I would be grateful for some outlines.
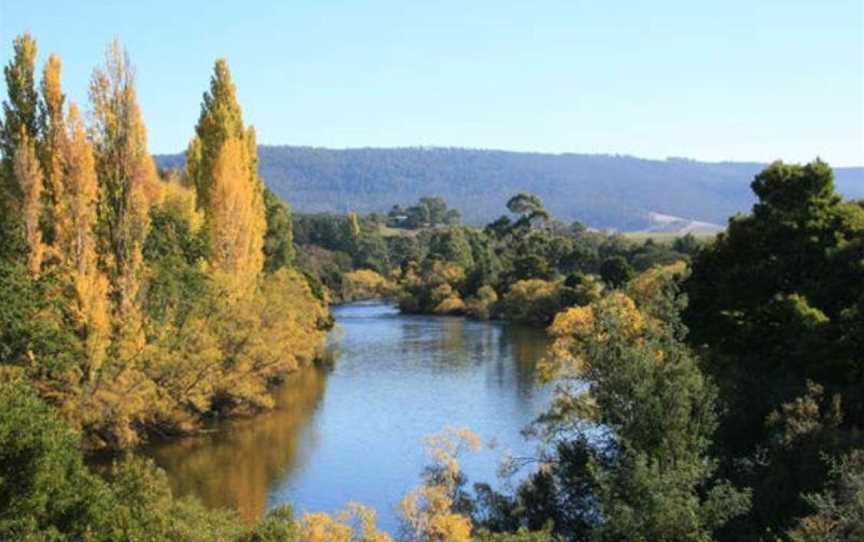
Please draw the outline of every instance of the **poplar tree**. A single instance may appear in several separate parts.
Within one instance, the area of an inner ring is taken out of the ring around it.
[[[40,116],[39,120],[41,136],[39,155],[45,180],[43,200],[45,204],[43,220],[43,234],[47,243],[52,244],[68,227],[68,220],[64,206],[63,180],[68,139],[64,115],[64,107],[65,97],[62,92],[61,83],[61,62],[58,56],[50,55],[45,65],[41,87]]]
[[[37,94],[34,75],[37,46],[35,40],[26,33],[14,39],[14,57],[4,70],[8,99],[3,102],[3,121],[0,125],[0,151],[2,158],[0,165],[0,236],[3,252],[13,253],[17,255],[21,253],[23,241],[21,219],[17,213],[22,203],[23,193],[14,173],[14,164],[16,160],[16,152],[23,136],[34,142],[38,133],[37,118]]]
[[[10,174],[15,153],[23,134],[31,140],[35,139],[38,132],[37,113],[38,95],[35,86],[35,63],[37,51],[37,44],[28,32],[14,39],[14,58],[4,69],[8,100],[3,102],[4,121],[0,130],[0,148],[3,154],[4,173]]]
[[[40,216],[42,212],[42,206],[41,199],[43,187],[43,175],[36,155],[34,143],[27,134],[25,129],[21,126],[18,144],[14,154],[13,167],[13,177],[20,192],[20,197],[17,212],[22,221],[24,238],[28,248],[27,267],[31,274],[36,275],[40,272],[45,249],[40,228]]]
[[[186,171],[187,180],[196,187],[198,207],[203,209],[210,233],[212,262],[215,268],[239,279],[239,284],[251,285],[263,266],[263,239],[266,229],[263,183],[257,173],[257,146],[254,129],[244,127],[241,110],[236,97],[236,91],[226,60],[220,59],[215,63],[209,91],[203,95],[201,114],[187,152]]]
[[[263,249],[264,218],[260,199],[250,183],[248,152],[243,141],[232,137],[223,144],[214,166],[210,189],[208,212],[208,224],[210,228],[211,254],[214,267],[237,278],[240,284],[252,284],[262,268],[264,256]]]
[[[142,341],[138,296],[143,273],[142,245],[149,226],[149,205],[157,186],[155,166],[147,148],[146,133],[134,86],[134,73],[126,53],[116,39],[108,48],[104,67],[94,70],[90,87],[93,122],[90,137],[94,147],[95,164],[99,187],[99,229],[101,265],[107,272],[111,284],[115,329],[128,340],[119,347],[141,347]]]
[[[97,220],[98,185],[92,146],[89,141],[77,107],[72,103],[68,115],[68,145],[64,146],[66,171],[63,189],[64,196],[63,207],[68,212],[68,225],[57,240],[59,254],[65,257],[66,264],[73,278],[79,320],[84,332],[87,358],[86,376],[90,380],[102,364],[110,335],[108,307],[108,280],[98,267],[95,232]]]

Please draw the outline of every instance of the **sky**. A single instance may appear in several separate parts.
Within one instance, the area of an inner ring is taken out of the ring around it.
[[[648,158],[685,157],[710,161],[807,161],[819,156],[835,166],[864,165],[864,0],[783,0],[665,1],[617,0],[509,1],[504,0],[372,1],[326,0],[310,1],[78,1],[0,0],[0,63],[9,62],[14,36],[28,30],[39,41],[40,63],[53,51],[64,60],[63,84],[70,99],[86,105],[88,80],[113,36],[120,37],[136,67],[139,98],[148,128],[151,153],[182,151],[191,137],[215,58],[228,58],[246,121],[256,126],[260,143],[346,148],[356,147],[448,146],[526,151],[625,154]]]

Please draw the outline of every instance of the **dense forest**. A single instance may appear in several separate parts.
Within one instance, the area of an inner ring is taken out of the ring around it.
[[[708,163],[684,159],[650,160],[626,156],[528,153],[450,148],[357,149],[336,150],[313,147],[260,146],[260,170],[272,191],[291,201],[297,211],[308,213],[387,212],[392,205],[430,195],[440,196],[451,202],[458,202],[466,223],[476,225],[485,224],[498,216],[510,195],[525,191],[536,194],[548,203],[550,213],[566,221],[580,220],[592,227],[632,231],[646,229],[651,226],[649,212],[660,213],[722,225],[727,217],[746,210],[755,202],[747,182],[768,164],[726,162]],[[864,197],[864,167],[836,169],[839,192],[849,197]],[[182,167],[183,155],[165,155],[155,157],[161,167]]]
[[[551,216],[538,196],[522,192],[508,199],[500,217],[482,228],[458,224],[459,213],[449,208],[442,197],[422,197],[415,205],[395,205],[387,215],[294,214],[293,238],[297,248],[297,265],[329,290],[334,300],[343,301],[373,297],[388,297],[397,300],[403,312],[445,315],[464,315],[479,319],[501,319],[537,326],[547,326],[561,309],[593,299],[606,289],[618,287],[637,274],[655,266],[690,260],[707,238],[688,234],[671,240],[635,240],[625,236],[590,230],[580,222],[564,223]]]
[[[383,296],[396,299],[402,311],[502,319],[545,327],[554,342],[539,366],[540,378],[554,390],[550,406],[526,431],[537,443],[536,457],[512,459],[503,470],[523,474],[509,489],[465,477],[459,459],[480,444],[468,429],[447,429],[428,438],[429,465],[400,505],[403,528],[397,539],[412,542],[743,541],[864,540],[864,200],[844,200],[837,192],[831,167],[818,160],[802,166],[775,162],[753,175],[753,210],[733,217],[716,238],[637,241],[585,227],[597,216],[572,217],[592,201],[531,191],[542,175],[527,176],[495,209],[486,226],[460,224],[472,200],[460,197],[458,210],[428,193],[399,199],[393,191],[380,213],[292,213],[287,203],[265,188],[254,129],[245,125],[227,62],[217,60],[182,167],[160,169],[150,155],[130,62],[119,43],[113,43],[91,79],[89,114],[83,115],[62,93],[60,58],[50,55],[37,74],[37,43],[27,34],[18,37],[4,74],[7,83],[0,137],[0,540],[389,542],[393,538],[375,527],[375,511],[355,502],[338,514],[294,513],[289,506],[277,507],[249,526],[231,510],[208,510],[195,499],[173,497],[164,473],[148,462],[120,452],[108,471],[95,473],[84,463],[84,453],[128,451],[153,436],[175,436],[197,431],[209,420],[256,413],[272,405],[271,389],[285,375],[315,363],[331,321],[329,302]]]

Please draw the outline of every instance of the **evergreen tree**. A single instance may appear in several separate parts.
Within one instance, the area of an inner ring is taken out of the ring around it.
[[[727,231],[697,255],[686,288],[691,302],[685,315],[692,332],[691,342],[704,350],[704,367],[717,381],[727,413],[721,421],[718,443],[726,475],[740,484],[754,487],[754,512],[728,536],[734,539],[759,536],[767,529],[780,533],[794,527],[797,516],[808,514],[811,509],[799,494],[821,492],[828,473],[821,456],[837,457],[851,446],[862,446],[861,431],[864,424],[861,365],[864,287],[864,206],[859,202],[842,202],[834,190],[833,173],[825,163],[818,160],[806,165],[775,163],[756,176],[751,186],[758,199],[751,215],[731,218]],[[779,432],[777,419],[788,419],[800,404],[810,404],[812,413],[835,412],[843,423],[785,423],[796,428],[794,438]],[[811,382],[825,392],[811,398]]]
[[[265,255],[265,271],[271,273],[282,267],[293,265],[295,254],[293,240],[293,227],[290,207],[273,192],[265,189],[264,195],[267,229],[265,235],[263,250]]]

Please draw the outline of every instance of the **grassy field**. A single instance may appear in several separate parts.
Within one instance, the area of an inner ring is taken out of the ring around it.
[[[652,239],[655,243],[670,244],[676,239],[685,235],[678,232],[655,232],[637,231],[635,232],[626,232],[622,233],[623,236],[634,241],[643,242],[648,239]],[[707,241],[713,239],[717,234],[713,232],[696,232],[692,234],[697,239]]]
[[[671,244],[676,239],[685,235],[678,232],[662,232],[637,231],[633,232],[621,232],[622,236],[633,241],[641,243],[648,239],[660,244]],[[413,237],[422,231],[436,228],[423,228],[412,230],[397,228],[393,228],[380,224],[379,229],[380,234],[385,237],[402,236]],[[717,233],[711,232],[696,232],[692,235],[700,240],[708,241],[715,237]]]

